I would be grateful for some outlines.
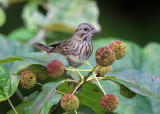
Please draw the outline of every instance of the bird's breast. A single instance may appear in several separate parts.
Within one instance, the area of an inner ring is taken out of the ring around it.
[[[75,52],[71,54],[77,56],[79,56],[77,57],[81,60],[88,60],[91,55],[93,50],[93,46],[92,43],[88,44],[87,42],[81,42],[83,43],[79,43],[79,45],[74,44],[76,45],[74,46]]]

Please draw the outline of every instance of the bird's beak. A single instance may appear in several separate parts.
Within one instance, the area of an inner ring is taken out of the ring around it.
[[[91,34],[97,34],[96,28],[95,30],[94,28],[91,32]]]

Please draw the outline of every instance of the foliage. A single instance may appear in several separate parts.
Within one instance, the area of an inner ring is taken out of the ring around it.
[[[50,82],[52,78],[36,82],[37,85],[41,85],[39,90],[36,86],[32,90],[28,92],[29,97],[14,108],[11,103],[13,110],[8,110],[8,114],[11,114],[16,112],[20,114],[25,113],[36,113],[41,114],[54,112],[55,113],[63,113],[65,112],[60,106],[61,97],[66,94],[71,93],[77,96],[79,100],[79,108],[76,113],[87,113],[92,114],[97,113],[101,114],[106,113],[101,107],[100,102],[104,94],[115,94],[119,100],[119,107],[113,112],[118,113],[127,114],[128,112],[140,114],[143,113],[160,113],[160,108],[159,102],[160,96],[160,90],[159,92],[160,84],[160,72],[159,67],[160,59],[160,45],[154,42],[147,45],[143,48],[132,42],[126,41],[122,41],[127,45],[127,50],[126,56],[123,59],[117,60],[112,64],[113,71],[108,73],[103,77],[96,77],[95,71],[94,71],[97,66],[95,55],[97,49],[103,46],[109,46],[109,44],[118,39],[112,38],[102,38],[101,40],[95,39],[93,42],[94,49],[89,61],[81,61],[74,59],[74,61],[85,63],[77,69],[70,67],[66,58],[58,53],[47,54],[42,52],[34,52],[34,47],[25,43],[28,41],[32,44],[34,40],[46,43],[51,41],[48,39],[44,40],[45,37],[51,37],[53,42],[56,38],[56,32],[73,33],[78,25],[83,22],[92,23],[99,32],[101,29],[98,23],[99,10],[95,1],[83,0],[76,1],[74,0],[46,0],[48,1],[40,0],[33,1],[31,0],[25,2],[23,8],[21,16],[25,25],[11,31],[8,35],[8,37],[0,34],[0,47],[1,51],[0,56],[0,102],[8,100],[12,97],[16,90],[23,89],[18,86],[20,78],[17,72],[25,69],[27,65],[32,64],[43,65],[45,68],[49,62],[56,59],[60,60],[64,64],[65,68],[74,79],[65,79],[61,77]],[[0,7],[0,27],[2,26],[7,22],[4,8],[18,2],[24,2],[17,0],[1,0],[2,7]],[[128,99],[122,96],[119,91],[120,85],[124,85],[127,90],[131,90],[136,95],[133,99]],[[20,94],[27,96],[21,90]],[[58,35],[58,40],[61,40]],[[74,111],[68,113],[75,113]]]

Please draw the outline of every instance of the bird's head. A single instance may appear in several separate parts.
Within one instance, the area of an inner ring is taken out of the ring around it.
[[[86,23],[81,23],[77,28],[75,32],[74,37],[76,37],[76,40],[81,41],[91,42],[92,40],[93,35],[97,33],[96,29],[95,28],[92,24]]]

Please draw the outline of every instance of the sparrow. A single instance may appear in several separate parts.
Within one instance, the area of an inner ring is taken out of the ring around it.
[[[70,66],[76,68],[82,65],[83,64],[82,62],[78,62],[73,60],[72,57],[76,57],[77,58],[81,61],[84,61],[89,59],[92,54],[93,50],[92,37],[93,39],[94,34],[98,33],[97,32],[95,28],[92,24],[86,23],[81,23],[77,28],[74,33],[72,37],[69,39],[65,41],[54,43],[50,45],[44,45],[39,43],[35,43],[34,46],[38,48],[39,48],[47,53],[57,53],[62,55],[66,57]]]

